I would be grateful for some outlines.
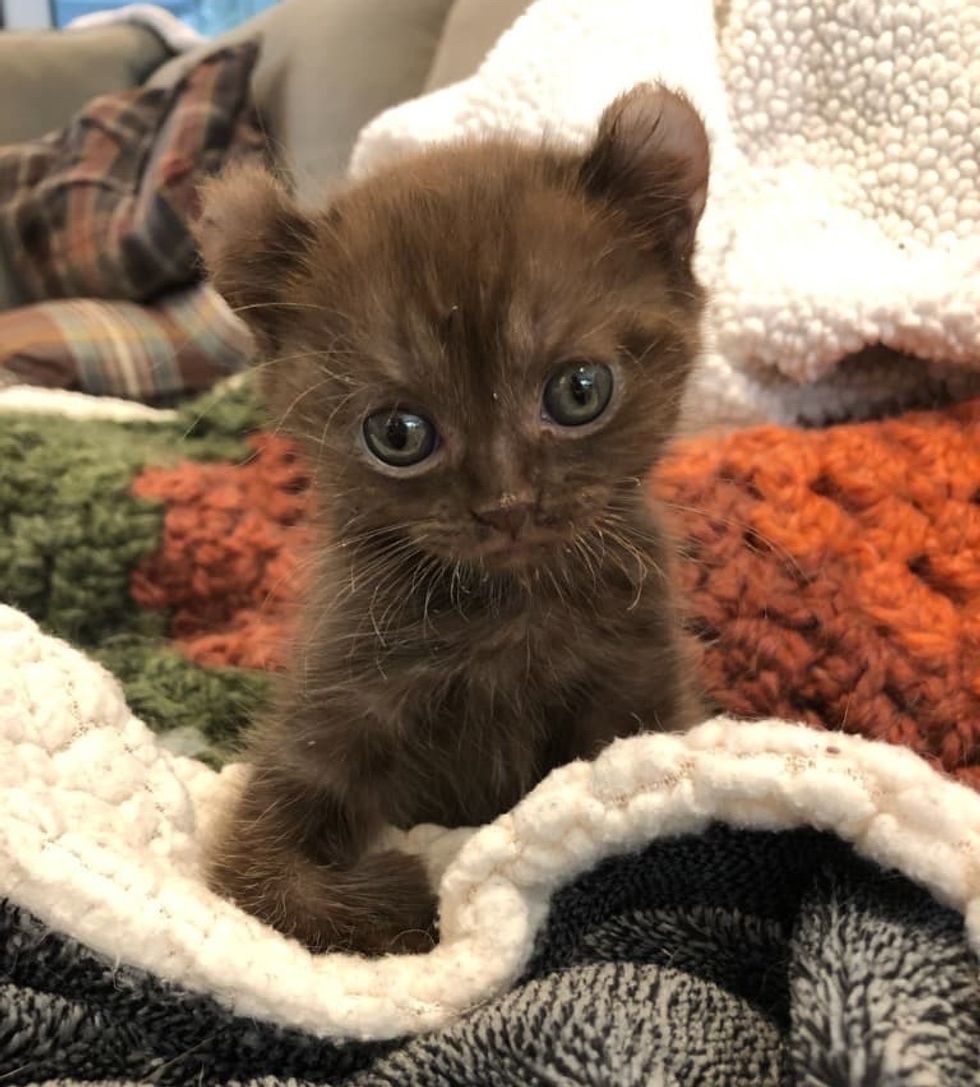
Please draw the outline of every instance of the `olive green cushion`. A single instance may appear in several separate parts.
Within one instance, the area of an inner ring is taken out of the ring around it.
[[[120,23],[85,30],[59,31],[0,31],[0,145],[24,142],[64,127],[74,114],[92,98],[107,92],[116,92],[141,83],[172,55],[157,34],[142,26]]]
[[[432,91],[462,80],[474,73],[483,59],[499,38],[528,7],[531,0],[455,0],[446,19],[445,27],[426,82],[425,91]]]

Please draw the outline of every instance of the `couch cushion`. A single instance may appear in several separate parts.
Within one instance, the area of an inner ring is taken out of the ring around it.
[[[0,149],[0,254],[5,253],[10,277],[23,302],[75,296],[146,300],[169,288],[185,286],[200,275],[195,246],[187,223],[195,212],[199,179],[219,169],[233,153],[257,152],[262,140],[251,120],[248,94],[257,48],[253,42],[215,52],[171,88],[142,89],[96,98],[62,131],[32,142]]]
[[[528,7],[531,0],[496,0],[492,4],[482,0],[455,0],[448,15],[443,33],[425,85],[426,92],[435,90],[466,78],[475,72],[487,53],[499,38]]]
[[[34,139],[66,125],[75,113],[94,97],[127,89],[139,84],[172,54],[159,37],[147,28],[130,24],[116,24],[87,30],[19,32],[5,31],[0,34],[0,146]]]
[[[316,199],[325,183],[344,174],[357,133],[376,113],[421,93],[451,0],[285,0],[217,40],[220,45],[236,42],[247,36],[259,38],[263,50],[253,78],[253,96],[284,167],[292,172],[300,199]],[[173,59],[152,76],[151,86],[168,86],[215,44]]]

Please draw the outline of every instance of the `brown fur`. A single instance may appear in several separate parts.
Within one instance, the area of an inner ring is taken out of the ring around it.
[[[707,181],[707,147],[701,123],[688,104],[658,88],[641,88],[611,107],[588,154],[500,141],[457,145],[421,154],[338,194],[323,211],[307,215],[266,175],[236,173],[208,192],[201,245],[217,286],[248,320],[269,360],[261,372],[270,402],[313,459],[325,517],[314,582],[279,710],[255,728],[249,750],[251,778],[211,860],[211,883],[250,911],[316,949],[349,948],[371,953],[427,946],[433,926],[433,898],[418,861],[396,853],[369,852],[382,824],[479,825],[508,809],[556,765],[594,754],[615,736],[693,724],[700,710],[678,633],[668,573],[670,550],[641,483],[673,433],[684,383],[697,353],[701,296],[689,264]],[[542,387],[559,361],[599,359],[614,368],[616,388],[610,409],[594,425],[564,430],[541,420]],[[399,474],[380,469],[359,443],[365,416],[394,404],[423,412],[437,422],[443,444],[423,469]],[[481,543],[508,531],[514,508],[529,512],[523,531],[550,533],[551,544],[532,555],[479,556]]]

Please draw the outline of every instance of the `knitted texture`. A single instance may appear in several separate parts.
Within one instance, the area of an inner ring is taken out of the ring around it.
[[[293,597],[298,554],[308,534],[306,524],[297,524],[309,507],[306,471],[284,439],[268,433],[247,439],[255,457],[243,464],[222,463],[205,465],[186,463],[170,468],[150,468],[135,480],[134,494],[166,504],[162,547],[135,570],[131,584],[134,601],[149,609],[169,609],[172,635],[191,658],[203,664],[229,664],[251,668],[275,667],[283,632],[277,620]]]
[[[703,643],[703,672],[709,693],[723,710],[742,717],[779,717],[905,744],[975,788],[980,779],[980,401],[945,409],[817,432],[764,428],[680,443],[653,482],[681,545],[677,574],[687,597],[691,626]],[[247,382],[202,399],[156,425],[0,415],[0,599],[17,605],[58,633],[89,647],[118,674],[139,715],[155,728],[193,730],[172,738],[177,749],[221,760],[233,747],[238,730],[269,693],[264,673],[280,667],[286,632],[302,585],[310,508],[306,470],[282,437],[259,429],[265,421]]]
[[[268,697],[269,683],[266,673],[234,668],[201,668],[183,653],[160,645],[159,640],[121,636],[107,638],[93,653],[95,658],[122,681],[128,705],[139,718],[166,732],[168,748],[181,754],[196,757],[215,766],[226,753],[234,752],[239,735],[257,709]]]
[[[215,762],[230,750],[239,731],[267,694],[267,676],[224,667],[203,669],[171,645],[167,610],[146,606],[138,572],[143,561],[152,568],[172,518],[164,503],[137,485],[143,474],[181,470],[176,466],[221,458],[228,471],[240,463],[245,474],[251,450],[242,438],[264,420],[248,386],[202,397],[175,414],[117,405],[59,393],[32,392],[34,399],[15,397],[9,410],[0,411],[0,601],[20,608],[44,623],[45,628],[84,647],[117,675],[134,710],[156,729],[172,731],[174,748]],[[46,400],[56,411],[41,411]],[[109,418],[84,418],[88,412]]]
[[[980,400],[946,410],[814,432],[761,428],[722,439],[684,444],[663,468],[655,489],[672,508],[684,543],[679,575],[689,597],[696,630],[705,643],[704,669],[709,690],[728,712],[742,716],[779,716],[884,739],[909,746],[975,787],[980,787]]]
[[[106,630],[128,629],[139,625],[139,615],[129,592],[129,569],[158,546],[161,517],[160,510],[131,496],[132,479],[147,460],[168,458],[166,435],[155,430],[139,433],[138,427],[119,429],[89,422],[64,419],[11,418],[0,425],[0,599],[44,619],[49,628],[78,643],[91,644]]]
[[[712,176],[707,208],[699,233],[699,272],[710,289],[708,313],[714,345],[694,401],[696,415],[786,422],[800,416],[825,420],[913,394],[902,376],[893,385],[886,370],[867,381],[825,381],[845,355],[883,343],[921,378],[925,369],[908,358],[980,367],[980,202],[977,198],[977,163],[980,158],[979,6],[959,0],[849,2],[834,0],[694,0],[678,5],[640,0],[536,0],[497,43],[471,78],[383,113],[361,133],[351,166],[357,176],[431,142],[515,132],[536,141],[543,129],[582,147],[591,136],[603,107],[636,83],[658,79],[683,90],[705,116],[712,142]]]

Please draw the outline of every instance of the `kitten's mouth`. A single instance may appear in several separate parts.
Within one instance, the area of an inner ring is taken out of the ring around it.
[[[561,542],[561,537],[553,531],[541,530],[531,530],[515,537],[503,534],[495,534],[475,544],[466,557],[475,560],[481,560],[489,565],[504,566],[527,565],[540,558],[549,551],[553,551]]]

